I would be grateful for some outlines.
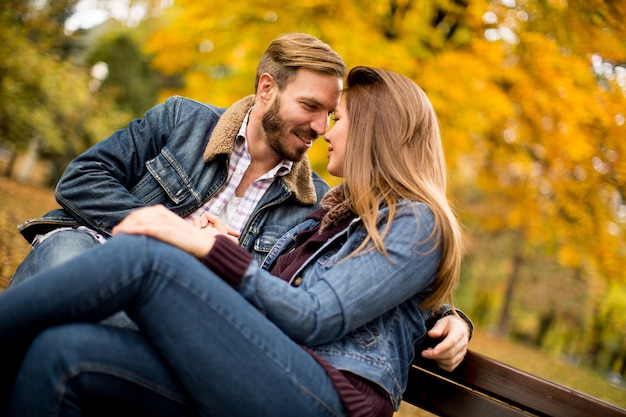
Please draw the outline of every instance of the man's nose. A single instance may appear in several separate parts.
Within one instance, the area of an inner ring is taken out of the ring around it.
[[[318,137],[323,135],[328,130],[329,124],[329,115],[325,112],[316,113],[315,117],[310,126],[316,133]]]

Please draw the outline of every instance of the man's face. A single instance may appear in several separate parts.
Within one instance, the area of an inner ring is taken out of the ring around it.
[[[298,162],[310,148],[314,140],[325,133],[328,127],[329,115],[338,104],[342,88],[342,82],[341,78],[306,69],[299,69],[295,77],[287,85],[284,90],[276,95],[269,108],[262,117],[262,125],[265,132],[268,144],[282,158]]]

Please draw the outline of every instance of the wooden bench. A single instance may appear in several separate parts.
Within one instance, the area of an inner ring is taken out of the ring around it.
[[[552,417],[626,417],[626,410],[577,391],[541,378],[474,352],[469,351],[462,364],[454,371],[449,373],[438,368],[434,362],[417,357],[410,372],[408,386],[404,396],[405,401],[438,416],[447,417],[523,417],[533,416]]]

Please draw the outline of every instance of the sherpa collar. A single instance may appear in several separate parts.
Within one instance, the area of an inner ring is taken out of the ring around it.
[[[210,161],[218,155],[223,154],[230,155],[233,150],[236,137],[240,129],[246,114],[254,104],[255,100],[255,95],[250,95],[235,103],[224,112],[213,131],[204,152],[203,157],[206,162]],[[311,175],[311,169],[307,154],[301,161],[294,163],[290,172],[281,178],[284,183],[293,191],[296,199],[305,204],[313,204],[317,201],[316,194]]]

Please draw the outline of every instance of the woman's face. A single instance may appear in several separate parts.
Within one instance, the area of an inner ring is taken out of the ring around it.
[[[349,122],[346,110],[345,93],[339,103],[332,116],[333,123],[332,127],[328,130],[324,136],[325,141],[329,143],[328,152],[328,160],[327,170],[332,176],[343,177],[343,168],[348,138]]]

